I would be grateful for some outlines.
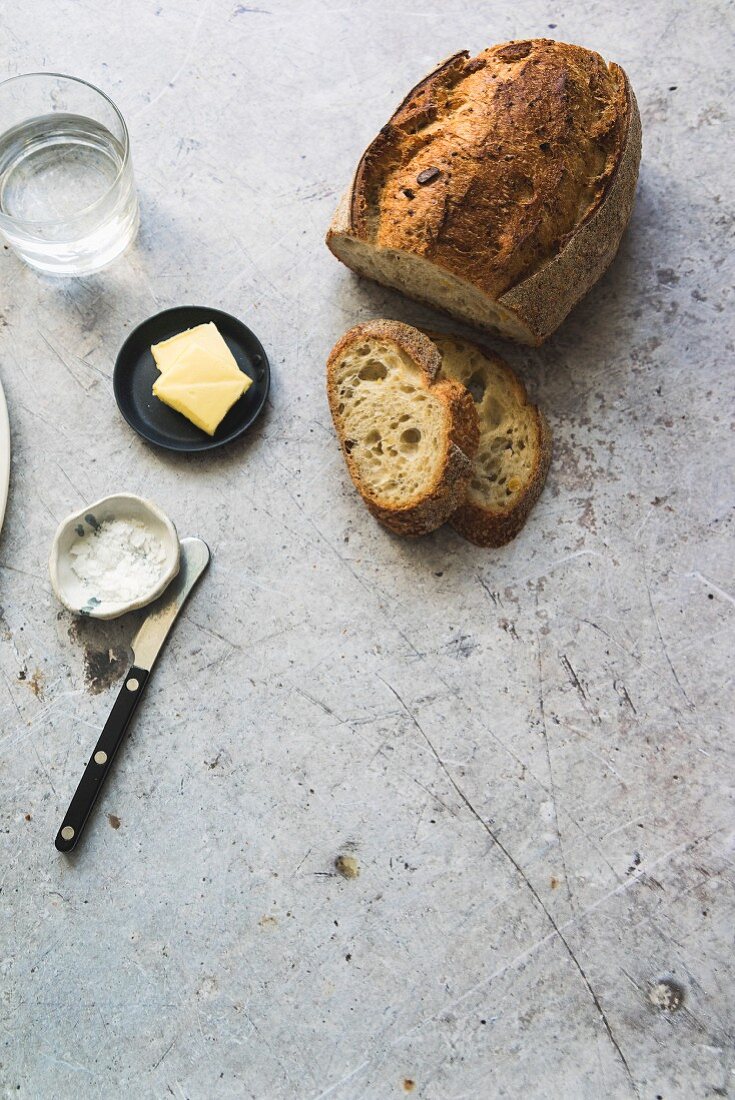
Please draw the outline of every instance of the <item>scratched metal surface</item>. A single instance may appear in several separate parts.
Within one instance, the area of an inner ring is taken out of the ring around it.
[[[357,1098],[611,1097],[686,1098],[733,1094],[732,642],[735,611],[732,544],[732,329],[726,299],[731,272],[732,158],[726,142],[733,11],[731,3],[382,2],[129,3],[35,0],[3,8],[3,74],[46,68],[73,72],[101,85],[118,101],[130,124],[144,222],[135,250],[104,274],[77,282],[47,282],[0,252],[0,374],[9,399],[14,475],[2,543],[0,830],[0,1080],[2,1097]],[[323,361],[334,339],[351,323],[380,314],[420,322],[431,315],[394,295],[358,283],[325,252],[322,233],[357,155],[413,81],[450,51],[541,33],[592,46],[627,67],[641,104],[646,146],[636,216],[613,269],[544,349],[503,349],[547,412],[557,440],[548,486],[524,533],[502,552],[480,552],[447,531],[410,545],[380,531],[354,496],[336,449],[323,392]],[[185,532],[210,541],[214,565],[177,627],[83,845],[72,859],[56,854],[52,838],[122,676],[136,622],[78,627],[53,599],[45,566],[54,528],[65,513],[112,490],[149,493]],[[110,381],[114,354],[130,328],[152,311],[180,303],[207,303],[241,315],[271,352],[275,384],[267,416],[245,444],[196,460],[156,453],[132,434],[115,410]],[[334,871],[338,854],[353,855],[359,875]]]

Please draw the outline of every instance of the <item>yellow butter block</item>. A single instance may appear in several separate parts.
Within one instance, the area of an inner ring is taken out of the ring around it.
[[[236,379],[230,378],[222,381],[193,384],[171,384],[163,374],[154,386],[153,392],[158,399],[187,418],[196,426],[210,435],[214,434],[226,414],[241,396],[244,391],[242,384]]]
[[[216,358],[195,344],[186,349],[178,358],[175,363],[160,374],[153,386],[153,395],[167,405],[180,413],[208,434],[213,435],[222,420],[231,407],[252,384],[252,380],[235,366]]]
[[[160,373],[168,375],[175,371],[178,377],[201,382],[221,380],[228,377],[243,380],[247,379],[231,355],[228,360],[212,353],[206,342],[197,340],[186,345],[180,352],[172,363],[167,365]]]
[[[195,343],[185,350],[171,366],[161,373],[154,384],[153,391],[157,396],[158,389],[165,383],[172,385],[197,385],[225,381],[236,381],[241,387],[241,392],[245,392],[252,384],[252,379],[238,368],[236,363],[231,364],[213,356]]]
[[[157,366],[160,371],[166,371],[174,364],[182,353],[193,344],[197,344],[205,349],[213,356],[229,363],[236,368],[237,364],[229,348],[213,321],[184,331],[166,340],[150,346]]]

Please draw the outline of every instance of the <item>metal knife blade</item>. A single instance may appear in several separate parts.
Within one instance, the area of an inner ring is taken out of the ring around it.
[[[135,666],[150,671],[183,605],[197,582],[209,564],[210,552],[206,542],[197,538],[183,538],[180,543],[180,568],[178,574],[151,610],[132,641]]]

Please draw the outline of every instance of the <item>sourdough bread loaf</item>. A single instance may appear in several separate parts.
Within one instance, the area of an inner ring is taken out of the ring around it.
[[[357,272],[442,309],[462,320],[527,344],[538,345],[548,337],[606,269],[615,254],[632,209],[640,159],[641,131],[636,101],[624,70],[586,49],[542,38],[496,45],[471,59],[466,51],[452,56],[412,90],[364,153],[326,238],[332,253]]]

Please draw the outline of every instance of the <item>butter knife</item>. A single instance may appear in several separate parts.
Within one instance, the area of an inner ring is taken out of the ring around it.
[[[133,640],[132,648],[134,660],[87,765],[55,839],[55,848],[65,853],[73,850],[77,844],[142,695],[154,664],[182,607],[209,563],[210,553],[206,543],[197,538],[184,538],[180,544],[180,568],[177,576],[154,605]]]

